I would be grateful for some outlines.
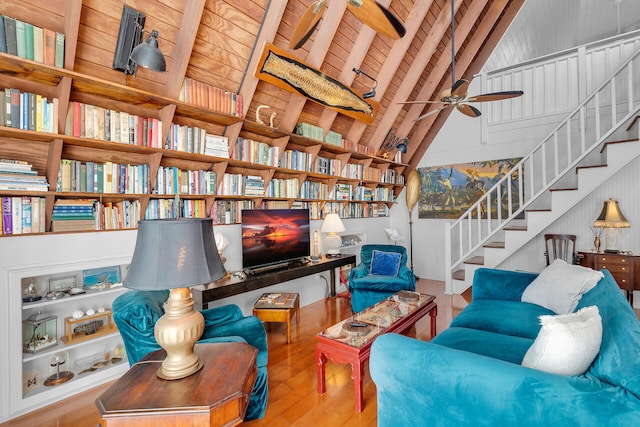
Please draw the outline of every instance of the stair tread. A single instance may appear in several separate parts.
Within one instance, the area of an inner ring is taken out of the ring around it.
[[[464,281],[465,279],[465,272],[463,268],[452,273],[452,279]]]
[[[640,115],[636,115],[633,119],[629,125],[626,129],[627,133],[633,127],[640,118]]]
[[[508,226],[504,227],[504,230],[507,231],[527,231],[527,226],[525,225],[521,225],[523,226]]]
[[[608,165],[606,164],[601,164],[597,165],[593,165],[577,166],[576,169],[576,174],[580,169],[599,168],[608,167]]]
[[[474,256],[464,261],[465,264],[484,265],[484,257],[480,256]]]
[[[483,247],[488,248],[505,248],[505,242],[499,242],[498,241],[489,243],[483,245]]]

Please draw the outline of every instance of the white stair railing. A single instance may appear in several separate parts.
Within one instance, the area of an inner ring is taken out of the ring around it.
[[[463,214],[445,230],[445,274],[446,292],[452,293],[452,273],[489,240],[520,214],[598,147],[620,127],[640,111],[640,47],[612,73],[611,77],[600,85],[530,152]]]

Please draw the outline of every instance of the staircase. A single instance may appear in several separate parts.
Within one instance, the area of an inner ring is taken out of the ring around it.
[[[490,189],[456,221],[449,224],[445,234],[445,293],[461,293],[470,286],[474,271],[481,267],[496,267],[539,234],[627,164],[640,155],[640,125],[638,115],[640,111],[640,47],[624,62],[506,175]]]

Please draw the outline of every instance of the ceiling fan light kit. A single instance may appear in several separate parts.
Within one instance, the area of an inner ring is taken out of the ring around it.
[[[414,122],[420,121],[445,109],[450,107],[454,107],[462,113],[473,118],[481,116],[481,111],[468,103],[473,102],[484,102],[502,100],[521,96],[524,92],[519,90],[496,92],[472,96],[467,96],[467,92],[469,87],[470,82],[465,79],[461,79],[455,80],[455,13],[454,0],[451,0],[451,71],[452,85],[450,89],[446,89],[439,93],[439,100],[412,101],[400,102],[400,104],[441,104],[442,106],[428,112],[414,119]]]

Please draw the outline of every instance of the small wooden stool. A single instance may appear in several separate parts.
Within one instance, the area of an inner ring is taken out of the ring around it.
[[[253,310],[253,314],[259,318],[262,322],[286,322],[287,338],[287,344],[291,343],[291,318],[295,315],[299,329],[300,314],[299,293],[265,293],[255,302]]]

